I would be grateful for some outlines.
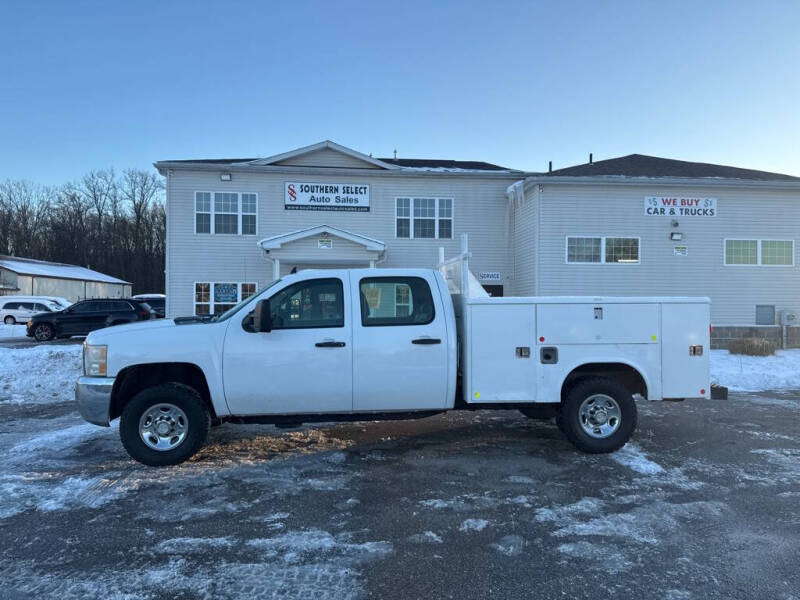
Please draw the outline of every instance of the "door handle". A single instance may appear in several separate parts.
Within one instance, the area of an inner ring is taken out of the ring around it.
[[[412,344],[427,345],[440,344],[441,340],[437,338],[422,337],[412,340]]]
[[[326,348],[331,347],[329,348],[338,347],[345,347],[345,342],[339,341],[334,341],[330,340],[328,341],[324,341],[315,343],[316,347]]]

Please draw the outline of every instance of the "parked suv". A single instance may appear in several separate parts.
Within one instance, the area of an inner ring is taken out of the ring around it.
[[[7,325],[13,325],[19,323],[26,323],[34,314],[58,311],[63,308],[52,301],[42,299],[18,297],[0,297],[0,321]]]
[[[27,330],[27,336],[32,337],[39,341],[47,341],[57,337],[69,337],[75,335],[86,335],[92,331],[106,327],[130,323],[153,318],[155,313],[147,303],[132,299],[94,299],[77,302],[65,310],[35,315],[28,321]]]
[[[165,294],[139,294],[132,296],[133,299],[145,302],[152,308],[155,313],[156,318],[165,318]]]

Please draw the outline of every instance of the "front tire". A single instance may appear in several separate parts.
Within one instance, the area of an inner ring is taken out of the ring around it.
[[[211,417],[198,392],[189,386],[178,383],[166,383],[146,389],[138,393],[126,404],[122,412],[119,431],[122,444],[133,459],[148,466],[165,466],[179,464],[191,457],[201,448],[207,437],[211,423]]]
[[[40,323],[34,327],[34,337],[37,341],[44,342],[52,340],[55,336],[55,332],[53,326],[47,323]]]
[[[4,323],[7,325],[12,325],[16,324],[16,320],[13,316],[9,315],[4,318]]]
[[[617,450],[627,443],[636,428],[637,420],[637,408],[631,392],[622,384],[612,379],[597,377],[593,377],[578,382],[568,392],[561,409],[561,429],[572,444],[582,451],[589,453],[609,453]]]

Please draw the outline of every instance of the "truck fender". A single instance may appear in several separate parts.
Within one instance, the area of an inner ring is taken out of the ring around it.
[[[627,358],[619,357],[610,358],[607,356],[597,356],[593,355],[572,362],[564,369],[565,374],[560,383],[560,388],[563,392],[564,385],[567,380],[574,371],[584,366],[592,364],[619,364],[629,367],[637,372],[643,381],[649,398],[654,399],[658,396],[657,391],[654,389],[645,369],[638,363]]]

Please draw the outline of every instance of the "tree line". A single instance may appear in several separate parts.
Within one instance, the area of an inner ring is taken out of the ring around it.
[[[119,174],[110,169],[89,172],[78,181],[58,186],[46,186],[23,180],[9,180],[0,184],[0,254],[4,254],[84,266],[133,283],[134,293],[164,292],[166,218],[164,204],[164,186],[158,174],[142,170],[128,169]]]

